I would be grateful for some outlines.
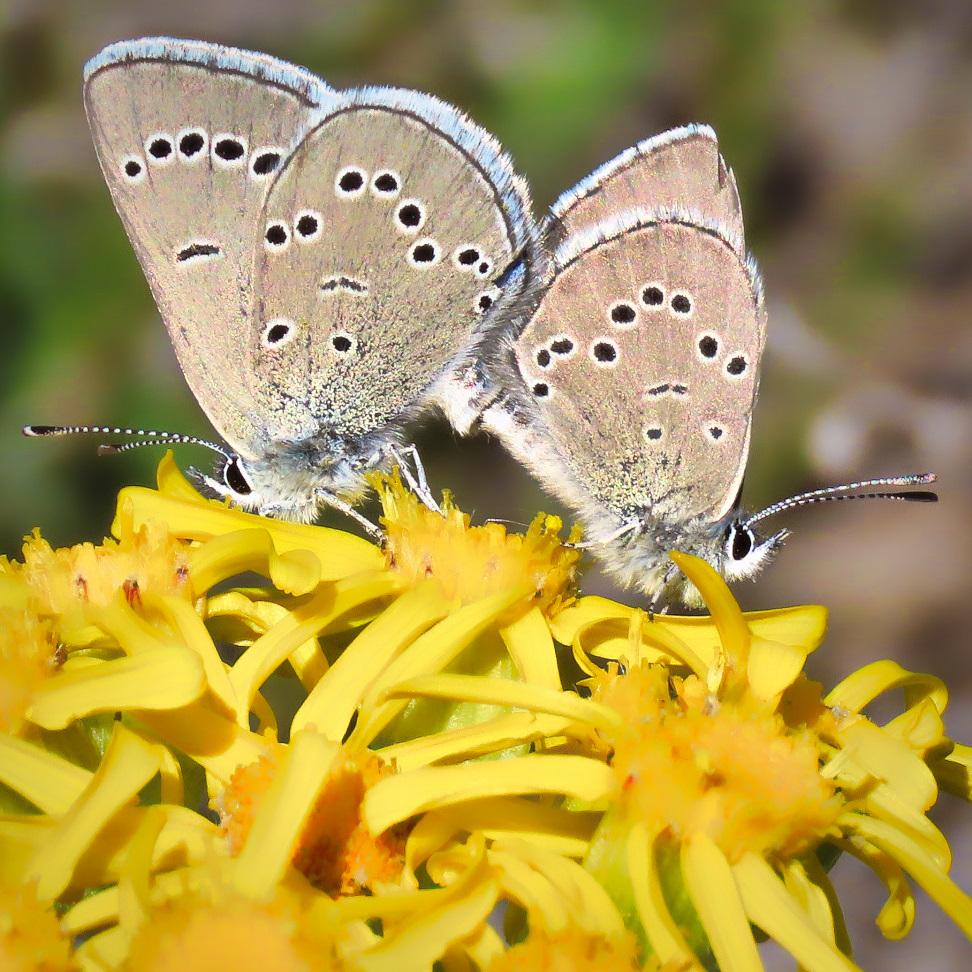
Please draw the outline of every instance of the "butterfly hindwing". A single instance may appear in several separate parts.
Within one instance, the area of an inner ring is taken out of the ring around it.
[[[564,474],[620,520],[642,516],[663,520],[702,518],[715,522],[733,506],[745,466],[760,358],[765,335],[761,289],[755,269],[738,255],[731,237],[714,225],[698,225],[669,212],[632,211],[597,225],[567,240],[556,253],[556,277],[516,344],[516,362],[529,403],[530,424],[538,428]]]
[[[304,141],[282,169],[271,190],[258,242],[259,284],[249,345],[263,410],[276,415],[275,424],[289,438],[316,436],[360,440],[432,398],[449,408],[449,376],[469,357],[502,303],[513,299],[522,277],[515,277],[504,293],[493,282],[532,238],[527,192],[494,141],[454,109],[426,95],[388,88],[349,93],[350,104],[325,119]]]

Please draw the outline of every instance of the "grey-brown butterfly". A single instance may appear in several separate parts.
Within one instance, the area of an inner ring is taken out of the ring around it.
[[[703,557],[728,579],[754,576],[782,543],[786,530],[761,538],[754,527],[759,520],[793,506],[851,496],[850,490],[886,486],[915,486],[935,481],[932,474],[866,481],[795,496],[749,517],[740,511],[740,495],[746,467],[766,329],[763,286],[755,261],[746,253],[740,202],[733,174],[721,157],[713,129],[696,125],[670,131],[627,150],[559,197],[546,224],[546,239],[553,252],[553,278],[532,313],[494,350],[489,367],[502,391],[484,413],[483,422],[544,484],[582,517],[589,547],[621,582],[651,595],[653,607],[676,599],[698,606],[699,593],[673,565],[667,553],[674,548]],[[918,491],[866,494],[891,498],[932,500],[935,494]]]
[[[537,237],[527,188],[494,138],[454,107],[419,92],[385,87],[336,92],[311,73],[270,57],[195,41],[148,38],[112,44],[86,65],[83,97],[102,171],[160,310],[188,384],[229,448],[207,443],[224,456],[215,475],[201,477],[209,488],[246,508],[291,519],[312,520],[321,501],[344,509],[365,490],[365,473],[397,457],[416,418],[436,406],[461,430],[473,420],[483,384],[477,348],[530,283]],[[32,426],[24,431],[36,435],[90,430]],[[200,441],[165,433],[145,433],[159,441]]]

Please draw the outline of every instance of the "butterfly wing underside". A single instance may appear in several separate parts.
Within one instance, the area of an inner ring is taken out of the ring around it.
[[[248,339],[259,389],[273,389],[273,397],[260,401],[284,436],[361,439],[437,396],[457,364],[468,360],[497,302],[509,296],[492,284],[526,241],[529,201],[495,143],[456,111],[428,96],[387,90],[360,94],[358,103],[334,113],[312,132],[283,168],[270,193],[261,234],[257,315]]]
[[[696,224],[668,216],[628,212],[626,226],[617,227],[617,218],[567,241],[558,252],[556,278],[516,344],[515,356],[535,423],[573,482],[583,483],[594,501],[624,520],[646,515],[673,522],[699,517],[715,523],[733,507],[745,467],[765,329],[761,291],[756,272],[715,225]]]
[[[204,411],[229,444],[243,455],[253,454],[260,439],[259,423],[252,419],[253,390],[246,352],[251,326],[255,253],[253,239],[270,182],[303,134],[338,97],[314,76],[266,56],[230,50],[203,43],[160,39],[112,45],[88,65],[85,75],[85,105],[100,163],[117,209],[148,280],[187,381]]]
[[[744,229],[740,201],[734,175],[721,156],[715,132],[708,125],[691,125],[668,131],[638,143],[603,165],[559,198],[552,208],[551,225],[557,243],[586,226],[590,226],[631,208],[649,208],[655,210],[672,207],[697,214],[722,227],[725,235],[743,252]]]

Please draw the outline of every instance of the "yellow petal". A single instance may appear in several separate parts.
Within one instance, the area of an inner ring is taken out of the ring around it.
[[[43,901],[53,900],[68,886],[76,864],[92,840],[112,815],[139,791],[157,773],[161,760],[161,747],[148,745],[117,722],[102,762],[84,792],[60,820],[49,842],[36,853],[30,863],[26,877],[37,880],[37,897]]]
[[[862,837],[854,837],[846,840],[834,840],[835,844],[867,865],[884,884],[888,892],[888,897],[875,920],[885,938],[895,940],[903,938],[910,932],[915,916],[915,899],[904,871],[895,860]]]
[[[662,965],[669,963],[677,965],[695,961],[695,957],[671,915],[665,902],[653,844],[661,831],[650,834],[643,822],[637,822],[630,830],[626,843],[627,868],[639,917],[651,949]]]
[[[134,933],[143,923],[151,906],[149,877],[156,843],[166,823],[166,816],[162,807],[157,805],[146,808],[137,831],[128,846],[118,885],[119,919],[129,933]]]
[[[952,751],[944,758],[934,761],[929,761],[929,767],[932,771],[937,781],[942,788],[966,801],[972,800],[972,747],[954,744]]]
[[[406,859],[409,867],[414,870],[455,836],[464,832],[482,832],[489,840],[507,837],[533,841],[551,851],[567,857],[583,857],[602,814],[591,811],[572,811],[531,800],[512,797],[491,797],[461,803],[431,811],[420,818],[409,836],[406,848]]]
[[[293,595],[303,595],[315,589],[322,579],[321,563],[311,551],[300,548],[278,554],[268,529],[262,528],[239,530],[211,539],[193,550],[190,557],[190,578],[195,592],[199,596],[221,582],[248,571],[253,571],[269,579],[277,589]]]
[[[462,607],[421,635],[378,676],[371,686],[361,707],[357,725],[349,743],[351,749],[368,745],[381,730],[407,705],[407,701],[378,702],[387,689],[406,679],[440,671],[462,652],[464,648],[489,627],[495,624],[510,607],[529,597],[533,591],[532,585],[523,584]]]
[[[719,632],[721,645],[729,655],[741,661],[745,661],[749,646],[750,632],[744,616],[726,583],[713,567],[699,558],[672,550],[670,557],[698,589]]]
[[[972,938],[972,899],[958,888],[918,843],[891,825],[862,815],[856,815],[855,830],[869,842],[896,860],[905,870],[959,927],[966,938]]]
[[[942,716],[930,698],[924,698],[884,725],[884,731],[893,737],[901,740],[911,749],[923,756],[930,751],[939,747],[945,742],[945,728]]]
[[[732,870],[722,852],[711,838],[703,832],[697,832],[689,837],[682,845],[681,859],[683,878],[721,971],[723,972],[762,972],[763,968]],[[703,575],[703,583],[708,585],[709,579]],[[702,590],[708,602],[708,591]]]
[[[747,671],[749,686],[755,697],[761,701],[769,701],[775,699],[792,684],[800,673],[806,661],[807,653],[801,648],[767,640],[754,635],[751,640]]]
[[[238,857],[234,883],[241,892],[257,899],[269,898],[289,864],[292,849],[302,826],[312,810],[317,796],[324,784],[330,767],[340,752],[340,746],[312,732],[303,732],[294,737],[282,756],[278,769],[256,813],[247,841]]]
[[[560,734],[571,725],[571,720],[560,716],[517,712],[470,725],[428,735],[375,750],[386,762],[394,761],[401,772],[444,761],[455,761],[458,757],[469,758],[498,752]]]
[[[621,916],[605,890],[590,873],[577,863],[550,852],[532,842],[507,838],[494,840],[491,852],[513,854],[547,879],[551,886],[556,888],[573,912],[572,923],[586,928],[592,933],[611,938],[620,936],[625,929]]]
[[[498,678],[486,678],[478,675],[441,674],[410,679],[388,688],[382,699],[422,697],[485,703],[514,707],[566,717],[576,722],[607,730],[617,730],[623,725],[622,716],[610,707],[582,698],[575,693]]]
[[[853,958],[853,950],[848,930],[846,926],[842,907],[834,887],[827,872],[815,854],[809,854],[800,864],[801,870],[805,869],[806,876],[816,890],[825,897],[830,916],[834,943],[839,950],[849,958]]]
[[[206,687],[204,671],[198,656],[181,645],[174,644],[129,657],[118,658],[95,667],[60,673],[47,681],[35,691],[27,717],[32,721],[48,730],[63,729],[75,720],[94,713],[139,709],[171,709],[186,705],[199,697]]]
[[[23,796],[44,813],[59,814],[66,812],[89,784],[93,775],[90,771],[76,765],[42,748],[15,737],[0,734],[0,780]]]
[[[443,767],[430,767],[384,778],[368,791],[363,802],[363,816],[371,833],[379,833],[396,823],[422,811],[482,797],[534,793],[564,794],[586,802],[593,802],[612,792],[617,783],[611,768],[596,760],[570,755],[531,754],[514,759]]]
[[[499,631],[516,665],[521,679],[528,684],[559,690],[562,686],[553,642],[546,619],[538,607],[535,607],[511,624]]]
[[[567,927],[571,920],[570,912],[558,888],[552,885],[544,875],[538,873],[516,854],[491,850],[487,853],[489,862],[496,871],[504,896],[512,900],[527,911],[532,924],[539,924],[545,930],[552,933],[560,931]]]
[[[759,855],[747,851],[736,865],[732,868],[746,912],[751,920],[792,955],[806,972],[854,972],[859,968],[823,937],[767,863]]]
[[[947,704],[948,696],[944,682],[934,676],[910,672],[891,660],[882,660],[865,666],[851,674],[831,690],[823,702],[830,707],[847,712],[858,713],[871,701],[879,695],[891,689],[901,687],[904,691],[907,705],[911,706],[925,698],[930,699],[939,713],[944,713]]]
[[[242,722],[252,697],[270,674],[295,650],[309,638],[315,636],[334,621],[368,604],[393,593],[400,588],[401,583],[398,577],[387,572],[369,572],[344,579],[324,586],[306,603],[297,607],[286,617],[253,643],[231,669],[229,677],[241,706],[238,715]]]
[[[293,718],[291,729],[292,734],[311,726],[330,739],[342,739],[353,714],[371,683],[401,651],[448,613],[449,606],[441,594],[439,584],[427,581],[398,598],[356,637],[330,668],[327,674],[310,693]]]

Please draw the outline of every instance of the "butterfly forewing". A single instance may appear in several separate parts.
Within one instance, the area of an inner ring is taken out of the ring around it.
[[[759,284],[754,272],[717,228],[644,213],[627,215],[623,221],[609,221],[578,239],[570,240],[557,252],[558,275],[516,345],[516,359],[537,420],[574,481],[584,483],[595,500],[623,520],[646,515],[657,520],[683,520],[698,516],[715,522],[733,506],[746,460],[759,364],[765,332]]]
[[[85,86],[86,111],[101,165],[118,211],[149,282],[188,383],[203,409],[233,448],[248,456],[259,448],[259,423],[254,421],[245,350],[251,331],[254,263],[253,234],[272,178],[302,135],[338,97],[308,73],[269,58],[200,43],[149,40],[110,47],[87,66]]]
[[[506,163],[482,134],[474,151],[444,127],[410,109],[410,104],[433,105],[442,113],[451,111],[432,99],[405,92],[397,104],[358,104],[338,111],[311,133],[281,171],[271,190],[258,243],[260,265],[257,313],[249,340],[262,408],[277,415],[275,425],[285,438],[317,434],[356,437],[372,432],[422,399],[439,378],[471,351],[501,294],[493,284],[524,241],[523,218],[516,208],[528,206]],[[453,126],[463,120],[454,112]]]
[[[707,221],[721,225],[727,238],[743,253],[743,225],[740,202],[733,174],[720,155],[715,133],[706,125],[693,125],[672,130],[639,143],[602,166],[558,199],[553,208],[551,224],[557,235],[555,243],[584,227],[634,207],[657,209],[673,207],[696,213]]]

